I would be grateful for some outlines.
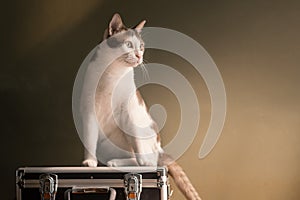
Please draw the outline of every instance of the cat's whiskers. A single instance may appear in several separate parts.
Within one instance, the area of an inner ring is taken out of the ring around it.
[[[144,61],[146,60],[144,60],[140,65],[143,73],[143,79],[146,80],[150,80],[150,77],[147,69]]]

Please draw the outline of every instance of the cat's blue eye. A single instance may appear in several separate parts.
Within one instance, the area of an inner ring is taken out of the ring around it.
[[[133,48],[133,45],[131,41],[125,41],[125,45],[129,48]]]

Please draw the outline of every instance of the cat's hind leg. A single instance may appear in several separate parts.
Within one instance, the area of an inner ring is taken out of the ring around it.
[[[113,159],[107,162],[107,166],[110,167],[115,167],[130,166],[139,166],[139,165],[136,160],[136,158],[129,158],[127,159]]]

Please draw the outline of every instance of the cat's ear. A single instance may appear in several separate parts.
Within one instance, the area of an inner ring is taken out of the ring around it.
[[[119,14],[117,12],[112,18],[112,19],[109,24],[108,31],[108,35],[111,36],[116,33],[120,32],[122,30],[127,28],[125,27]]]
[[[142,33],[141,32],[146,22],[146,20],[144,20],[140,22],[135,28],[136,31],[138,31],[138,33]]]

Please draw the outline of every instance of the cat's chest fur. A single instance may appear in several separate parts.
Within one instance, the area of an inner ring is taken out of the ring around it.
[[[122,64],[116,61],[110,65],[100,79],[96,90],[95,99],[95,107],[97,119],[99,124],[100,132],[98,150],[104,150],[114,149],[114,153],[118,154],[114,157],[118,157],[123,154],[124,158],[129,152],[133,153],[139,151],[150,153],[157,152],[160,148],[160,146],[156,139],[157,133],[152,126],[154,122],[149,114],[142,98],[137,94],[134,79],[134,73],[133,68],[124,67]],[[112,144],[119,148],[108,147]],[[131,158],[134,155],[130,155]],[[124,154],[123,149],[126,153]]]
[[[98,122],[104,133],[108,134],[117,130],[115,129],[120,129],[119,125],[120,121],[121,114],[124,112],[131,113],[131,108],[127,106],[129,101],[132,97],[132,95],[135,95],[136,87],[134,82],[133,73],[133,69],[120,66],[118,62],[111,64],[103,75],[100,79],[96,90],[95,97],[95,109]]]

